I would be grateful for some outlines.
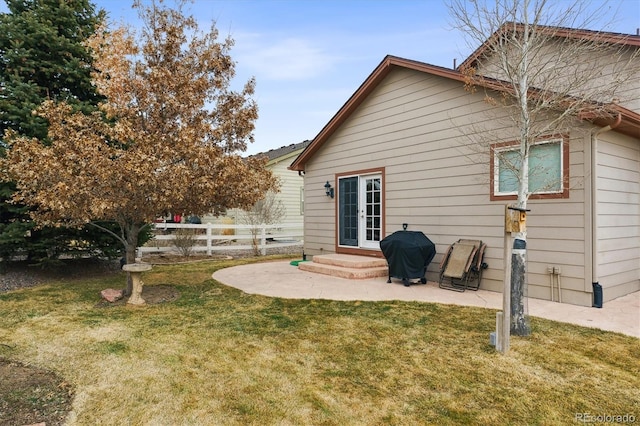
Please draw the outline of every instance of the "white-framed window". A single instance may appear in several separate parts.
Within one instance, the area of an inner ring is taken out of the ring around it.
[[[568,157],[569,153],[567,137],[553,137],[551,138],[544,138],[531,145],[529,151],[529,177],[528,188],[531,198],[568,198],[568,177],[569,168]],[[492,145],[491,150],[492,155],[491,164],[491,200],[514,199],[517,195],[519,180],[519,172],[522,162],[519,143],[515,142],[509,142]]]

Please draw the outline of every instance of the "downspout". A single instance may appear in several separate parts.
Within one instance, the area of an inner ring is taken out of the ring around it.
[[[591,237],[592,245],[591,249],[592,283],[594,289],[599,286],[598,263],[597,255],[598,251],[597,226],[597,153],[598,151],[597,146],[598,138],[601,134],[609,131],[615,128],[621,123],[622,117],[619,112],[615,121],[615,122],[599,129],[591,132],[591,219]]]
[[[305,172],[304,170],[298,170],[298,176],[304,178]],[[303,246],[303,250],[302,255],[303,259],[301,260],[305,261],[307,260],[306,258],[307,256],[305,252],[304,251],[304,244]],[[304,214],[303,216],[303,240],[304,238]],[[304,191],[304,183],[303,185],[303,191]],[[304,192],[303,192],[303,196],[304,196]],[[304,201],[304,198],[303,199]]]

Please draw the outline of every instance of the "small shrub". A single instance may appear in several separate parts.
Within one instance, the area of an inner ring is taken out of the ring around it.
[[[174,245],[182,256],[189,257],[193,254],[195,244],[197,239],[196,234],[196,230],[194,229],[178,228],[174,234]]]

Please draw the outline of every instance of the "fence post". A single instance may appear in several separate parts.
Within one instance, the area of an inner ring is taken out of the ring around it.
[[[263,224],[261,228],[261,255],[266,255],[266,228],[264,224]]]
[[[207,223],[206,234],[206,239],[207,255],[210,256],[212,255],[212,238],[211,240],[212,232],[212,228],[211,223]]]

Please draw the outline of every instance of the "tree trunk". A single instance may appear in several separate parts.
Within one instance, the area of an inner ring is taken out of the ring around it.
[[[127,264],[132,264],[136,262],[136,252],[139,234],[141,227],[135,224],[128,224],[125,229],[126,234],[125,253],[125,259]],[[130,296],[132,292],[133,288],[133,284],[132,279],[130,273],[127,276],[127,285],[124,292],[125,296]]]
[[[527,295],[526,286],[526,267],[527,263],[526,250],[526,234],[522,235],[519,233],[514,241],[512,253],[511,266],[511,318],[510,322],[512,335],[527,336],[531,334],[530,326],[526,310],[526,299]]]

